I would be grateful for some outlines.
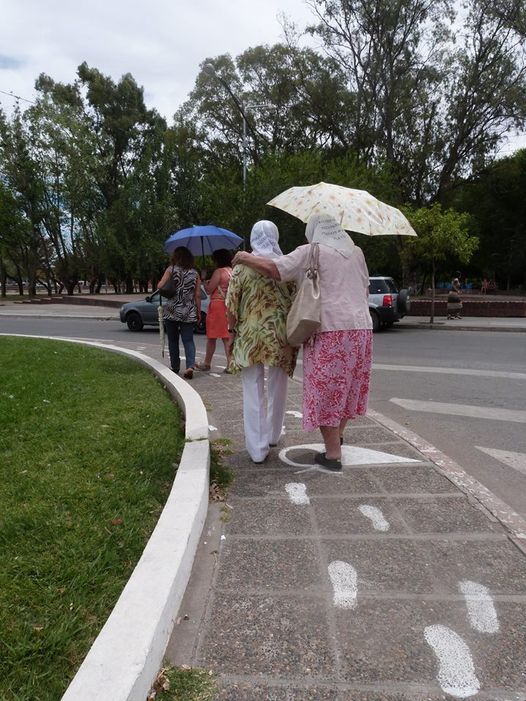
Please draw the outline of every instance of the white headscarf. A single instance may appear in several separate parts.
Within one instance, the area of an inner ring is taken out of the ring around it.
[[[350,257],[355,249],[355,245],[350,236],[345,232],[334,218],[328,214],[321,213],[312,215],[309,219],[307,224],[305,233],[307,240],[311,243],[315,242],[334,249],[338,251],[345,257]]]
[[[250,240],[253,255],[274,259],[283,255],[278,243],[279,237],[279,232],[277,227],[273,222],[266,220],[261,220],[255,223],[251,231]]]

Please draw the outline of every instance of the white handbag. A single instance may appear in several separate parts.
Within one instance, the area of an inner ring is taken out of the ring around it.
[[[308,263],[303,279],[299,285],[297,292],[287,318],[287,341],[292,346],[298,346],[306,342],[319,329],[321,322],[321,303],[319,279],[319,244],[311,244]]]

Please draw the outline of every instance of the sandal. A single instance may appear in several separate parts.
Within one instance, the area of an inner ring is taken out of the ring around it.
[[[188,368],[184,373],[183,377],[186,379],[193,379],[193,368]]]
[[[200,371],[208,371],[212,368],[211,367],[209,364],[201,363],[195,363],[194,368]]]

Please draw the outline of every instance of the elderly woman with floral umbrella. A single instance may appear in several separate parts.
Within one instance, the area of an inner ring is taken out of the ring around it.
[[[372,360],[372,324],[368,304],[369,275],[363,254],[332,216],[326,214],[315,214],[308,220],[305,236],[310,243],[319,243],[319,270],[321,305],[321,325],[318,331],[303,347],[304,379],[303,426],[308,432],[320,427],[326,451],[315,456],[315,462],[326,470],[341,471],[341,450],[344,429],[348,421],[366,413],[367,408]],[[289,254],[272,259],[241,252],[235,255],[234,264],[241,263],[277,281],[297,280],[308,266],[310,245],[302,245]]]

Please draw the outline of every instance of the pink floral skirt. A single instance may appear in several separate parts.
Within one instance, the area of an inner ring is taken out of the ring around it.
[[[305,430],[311,431],[321,426],[337,427],[342,419],[351,419],[365,414],[367,409],[372,362],[372,331],[367,329],[332,331],[318,333],[314,338],[314,342],[305,344],[303,348],[304,377],[303,426]]]

